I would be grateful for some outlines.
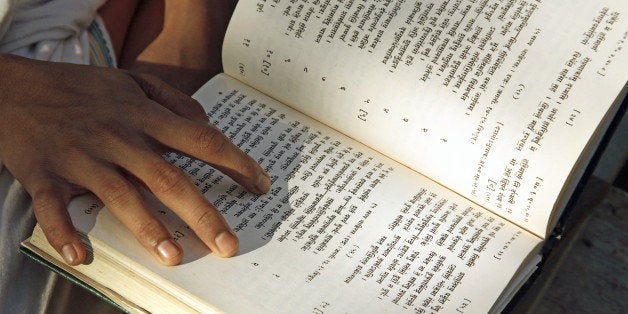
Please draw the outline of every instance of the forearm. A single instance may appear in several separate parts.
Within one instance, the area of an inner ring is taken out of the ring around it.
[[[167,0],[165,1],[145,1],[140,4],[128,31],[119,63],[122,68],[127,68],[159,76],[168,83],[189,94],[193,93],[202,84],[216,74],[222,72],[221,57],[222,43],[229,19],[235,6],[235,0],[214,0],[210,1],[200,0]]]

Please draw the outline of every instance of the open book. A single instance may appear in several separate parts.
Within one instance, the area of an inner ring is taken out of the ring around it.
[[[181,266],[161,267],[94,197],[74,199],[69,209],[74,223],[94,252],[90,263],[73,268],[65,266],[38,228],[23,246],[56,264],[130,310],[162,312],[201,311],[296,313],[426,312],[467,313],[499,311],[535,268],[539,249],[561,213],[619,102],[615,100],[624,88],[628,77],[628,1],[528,1],[464,0],[451,1],[361,0],[240,0],[224,41],[223,60],[225,73],[214,78],[196,93],[212,122],[269,171],[273,184],[269,194],[252,196],[220,172],[196,160],[172,154],[166,158],[190,174],[202,192],[217,206],[240,238],[242,247],[234,258],[217,259],[172,212],[155,201],[153,208],[186,252]]]

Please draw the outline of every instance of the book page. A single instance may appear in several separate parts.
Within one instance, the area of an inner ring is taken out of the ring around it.
[[[536,1],[458,0],[454,1],[390,0],[374,1],[352,0],[258,0],[240,2],[228,30],[223,56],[226,73],[254,87],[453,189],[461,194],[541,236],[545,235],[548,220],[563,187],[582,151],[627,79],[628,1]]]
[[[212,121],[240,147],[253,156],[269,173],[273,182],[271,191],[264,195],[251,195],[227,177],[204,163],[174,154],[168,156],[169,160],[191,175],[198,187],[221,212],[239,237],[241,246],[235,258],[223,259],[213,256],[188,227],[166,208],[152,201],[154,214],[166,223],[174,238],[186,250],[182,264],[175,267],[159,266],[105,208],[83,202],[81,207],[76,200],[70,211],[77,228],[113,248],[145,268],[147,276],[176,295],[185,291],[209,304],[217,309],[229,312],[316,313],[407,311],[412,312],[485,312],[489,310],[521,265],[541,242],[540,238],[514,225],[413,171],[228,77],[221,74],[196,94]],[[160,283],[156,276],[164,278],[168,283]]]

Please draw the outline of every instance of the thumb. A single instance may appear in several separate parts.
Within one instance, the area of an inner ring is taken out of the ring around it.
[[[128,73],[137,83],[147,96],[149,98],[178,115],[190,120],[207,123],[208,119],[204,110],[198,101],[166,83],[160,79],[152,75],[128,71]]]

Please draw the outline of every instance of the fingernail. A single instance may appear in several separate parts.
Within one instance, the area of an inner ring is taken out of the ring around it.
[[[163,262],[167,263],[176,257],[181,254],[181,250],[177,244],[171,239],[167,239],[158,244],[157,249],[159,255]]]
[[[72,244],[66,244],[62,247],[61,251],[64,259],[67,264],[71,265],[75,265],[78,258],[78,254]]]
[[[265,193],[269,191],[271,186],[271,182],[269,177],[268,174],[264,173],[260,175],[259,175],[257,183],[255,186],[258,192],[261,193]]]
[[[218,235],[215,240],[216,245],[219,251],[219,254],[224,257],[228,257],[234,255],[238,248],[238,240],[236,236],[232,233],[228,231],[224,231]]]

